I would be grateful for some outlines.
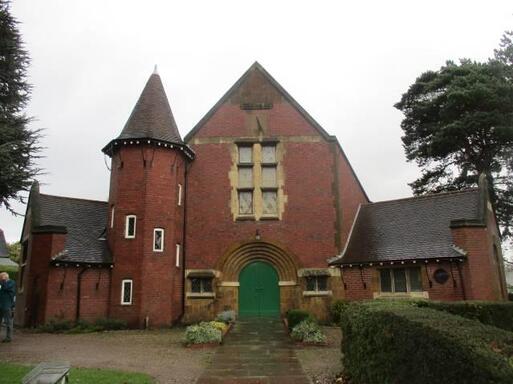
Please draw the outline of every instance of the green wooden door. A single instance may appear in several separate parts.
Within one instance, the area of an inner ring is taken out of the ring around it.
[[[261,261],[257,261],[249,264],[242,269],[239,276],[239,316],[247,316],[266,317],[279,316],[280,310],[280,302],[278,280],[278,276],[276,270],[269,264]]]

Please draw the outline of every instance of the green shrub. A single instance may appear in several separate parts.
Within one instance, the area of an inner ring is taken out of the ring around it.
[[[324,343],[326,340],[326,336],[322,332],[318,324],[310,320],[304,320],[294,327],[291,332],[291,336],[294,340],[303,342],[308,343]]]
[[[37,329],[38,331],[50,333],[60,333],[71,330],[74,326],[73,322],[69,320],[59,319],[55,318],[57,319],[52,319],[43,325],[39,326]]]
[[[355,384],[434,384],[464,384],[513,383],[513,333],[485,325],[475,321],[428,308],[419,308],[415,303],[370,302],[361,304],[351,304],[342,314],[341,326],[343,334],[342,351],[345,370]]]
[[[336,300],[331,304],[330,309],[330,315],[331,321],[335,324],[340,324],[341,317],[341,313],[349,304],[349,302],[345,300]]]
[[[52,319],[45,324],[37,328],[38,331],[52,333],[86,333],[97,332],[107,330],[115,330],[126,329],[127,325],[126,321],[122,320],[104,318],[96,320],[95,323],[90,323],[83,320],[80,320],[76,323],[69,320],[57,319]]]
[[[448,302],[426,301],[421,301],[416,304],[422,307],[427,307],[447,312],[467,318],[477,320],[484,324],[490,325],[510,331],[513,331],[513,303],[503,302],[466,301],[462,302]]]
[[[222,339],[222,332],[208,323],[204,322],[197,325],[192,325],[187,327],[185,333],[185,344],[199,344],[220,343]]]
[[[102,330],[120,330],[127,329],[128,325],[126,321],[124,320],[108,318],[103,318],[96,320],[94,324]]]
[[[290,331],[297,325],[301,322],[305,320],[308,320],[315,321],[315,320],[312,315],[308,312],[303,310],[297,309],[291,309],[287,311],[286,315],[289,331]]]

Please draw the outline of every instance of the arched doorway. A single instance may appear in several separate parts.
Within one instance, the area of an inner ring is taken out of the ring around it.
[[[273,266],[268,263],[261,261],[255,261],[246,265],[241,271],[239,275],[239,316],[244,317],[272,317],[279,316],[280,312],[280,297],[278,281],[278,274]]]

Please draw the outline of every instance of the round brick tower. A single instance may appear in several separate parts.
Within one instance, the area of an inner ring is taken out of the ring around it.
[[[111,158],[111,169],[107,239],[113,259],[110,300],[110,317],[127,320],[131,327],[154,327],[170,325],[182,315],[183,301],[183,273],[184,219],[186,166],[194,157],[194,153],[181,139],[159,75],[155,71],[150,77],[121,134],[101,150]]]

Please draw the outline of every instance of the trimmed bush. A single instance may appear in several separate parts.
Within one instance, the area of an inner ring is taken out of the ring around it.
[[[330,315],[331,321],[335,324],[339,325],[340,323],[342,310],[343,311],[346,307],[348,304],[349,306],[349,302],[344,300],[336,300],[331,304],[330,309]]]
[[[341,324],[343,335],[342,349],[343,355],[343,364],[347,373],[355,384],[451,384],[458,383],[487,384],[491,383],[500,384],[513,383],[513,333],[509,332],[458,316],[428,308],[420,308],[415,304],[410,303],[378,302],[371,302],[360,304],[351,304],[343,311]]]
[[[308,343],[324,343],[326,340],[326,336],[322,332],[319,326],[314,322],[310,320],[304,320],[294,327],[291,332],[291,336],[294,340],[303,342]]]
[[[215,328],[209,323],[204,322],[197,325],[192,325],[187,327],[185,333],[185,344],[202,344],[221,343],[222,337],[222,333],[219,329]]]
[[[513,331],[513,303],[503,302],[466,301],[464,302],[448,302],[426,301],[420,301],[415,304],[420,307],[427,307],[447,312],[467,318],[479,321],[484,324],[490,325],[510,331]]]
[[[289,332],[297,325],[301,322],[305,320],[309,320],[315,322],[315,320],[312,315],[308,312],[303,310],[297,309],[291,309],[287,311],[286,315],[289,331]]]

